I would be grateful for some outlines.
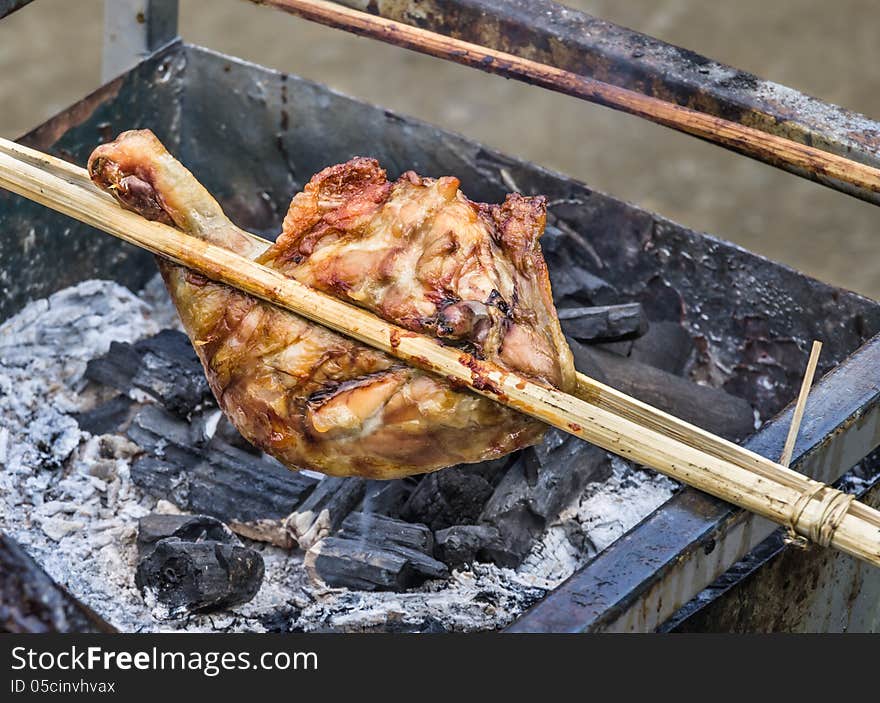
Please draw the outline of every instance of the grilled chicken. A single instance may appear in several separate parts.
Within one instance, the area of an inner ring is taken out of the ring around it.
[[[546,268],[538,243],[545,221],[544,199],[510,195],[502,206],[469,202],[454,177],[422,178],[410,171],[392,183],[374,159],[360,158],[321,171],[293,200],[276,243],[267,249],[230,223],[215,200],[149,131],[131,131],[94,150],[88,165],[92,179],[127,208],[258,261],[304,283],[364,308],[409,330],[428,334],[550,386],[570,391],[576,382],[572,358],[555,315]],[[220,406],[247,439],[291,468],[308,468],[335,475],[394,478],[497,457],[539,441],[545,428],[540,422],[450,384],[320,326],[160,258],[159,267]]]

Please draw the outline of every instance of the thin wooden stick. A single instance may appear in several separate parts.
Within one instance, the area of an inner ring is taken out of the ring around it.
[[[791,461],[795,444],[798,436],[808,397],[813,381],[823,343],[814,340],[812,346],[807,365],[795,406],[790,427],[779,462],[783,466],[788,467]]]
[[[539,86],[641,117],[650,121],[684,132],[778,167],[793,166],[812,176],[851,184],[870,192],[880,193],[880,169],[753,128],[555,67],[388,19],[355,10],[322,0],[250,0],[256,4],[270,6],[321,24],[376,39],[412,50]]]
[[[621,394],[599,390],[606,401],[598,402],[587,393],[585,400],[546,387],[507,370],[391,324],[363,310],[313,290],[280,273],[230,251],[126,211],[85,182],[85,171],[76,176],[70,166],[41,168],[31,159],[15,158],[10,147],[0,142],[0,186],[8,189],[178,263],[381,350],[412,365],[463,384],[475,391],[638,463],[650,466],[676,479],[784,525],[788,523],[799,500],[806,503],[797,522],[798,533],[805,534],[823,523],[823,501],[811,498],[805,502],[802,486],[815,487],[816,483],[774,463],[742,453],[734,462],[723,456],[723,440],[708,441],[689,432],[686,425]],[[853,504],[843,517],[831,540],[831,545],[880,567],[880,513],[866,506]],[[718,455],[702,450],[703,443],[715,449]],[[614,404],[624,405],[626,412],[615,412]],[[668,435],[663,430],[668,423],[675,431]],[[688,441],[681,441],[675,433],[688,435]]]

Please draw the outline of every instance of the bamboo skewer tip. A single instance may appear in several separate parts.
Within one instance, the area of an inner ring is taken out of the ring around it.
[[[796,402],[789,430],[779,462],[782,466],[789,467],[804,414],[809,394],[813,384],[814,377],[822,347],[822,343],[814,339],[807,365]]]

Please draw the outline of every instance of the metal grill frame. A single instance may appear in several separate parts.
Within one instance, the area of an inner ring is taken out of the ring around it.
[[[860,116],[720,65],[686,51],[542,0],[414,0],[370,3],[375,12],[539,60],[546,60],[632,88],[651,86],[652,94],[739,121],[756,121],[769,131],[880,166],[880,125]],[[759,544],[774,537],[775,525],[687,487],[524,615],[509,631],[650,631],[664,626],[685,604]],[[284,92],[288,81],[301,88],[307,83],[178,42],[176,38],[177,0],[120,0],[109,3],[105,25],[118,30],[105,33],[105,76],[116,77],[92,95],[33,131],[23,141],[81,162],[89,134],[96,142],[113,122],[96,118],[102,110],[141,79],[140,90],[153,90],[157,85],[142,77],[152,72],[217,71],[221,65]],[[880,444],[880,336],[857,348],[831,350],[831,361],[840,363],[822,379],[813,392],[792,465],[807,475],[831,483]],[[674,224],[585,188],[575,182],[503,156],[455,136],[385,111],[381,135],[397,128],[403,138],[419,138],[418,149],[437,149],[452,173],[460,160],[463,171],[482,176],[501,163],[533,188],[545,187],[601,199],[606,210],[621,209],[631,227],[679,228]],[[243,224],[265,232],[276,213],[256,212],[235,198],[235,183],[213,183],[205,179]],[[746,446],[768,457],[779,454],[790,419],[790,407],[764,425]],[[145,258],[122,247],[122,253],[91,252],[128,284],[136,283]],[[174,84],[159,89],[155,121],[180,119]],[[0,313],[3,317],[26,300],[71,283],[54,279],[45,290],[33,286]],[[41,218],[49,228],[63,221],[67,240],[80,237],[94,245],[94,238],[58,216]],[[473,184],[470,192],[491,200],[503,183]],[[193,150],[192,161],[199,162],[198,145],[184,145],[180,135],[168,134],[169,146]],[[864,300],[870,318],[865,329],[880,330],[880,309]],[[31,0],[0,0],[0,18],[24,5]],[[38,217],[27,205],[14,205],[18,223]],[[680,228],[689,242],[712,240]],[[314,85],[318,102],[323,91],[331,101],[342,98]],[[378,110],[351,100],[352,109]],[[1,212],[11,196],[0,197]],[[286,102],[286,91],[271,99]],[[269,194],[272,201],[283,197],[281,192]],[[363,2],[342,3],[363,9]],[[596,215],[595,206],[585,215],[587,219]],[[209,90],[190,83],[190,90]]]

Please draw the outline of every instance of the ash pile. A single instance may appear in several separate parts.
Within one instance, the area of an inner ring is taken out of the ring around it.
[[[455,467],[424,476],[382,482],[290,471],[249,445],[218,410],[189,341],[176,327],[176,317],[157,278],[138,296],[108,281],[89,281],[33,303],[0,328],[0,529],[18,540],[55,580],[118,629],[129,631],[485,630],[503,626],[667,500],[676,484],[553,429],[542,444],[496,461]],[[754,429],[754,413],[747,402],[687,378],[696,353],[690,333],[678,322],[649,323],[639,303],[624,302],[613,286],[585,270],[555,260],[550,227],[547,252],[560,318],[582,372],[711,430],[737,439]]]

